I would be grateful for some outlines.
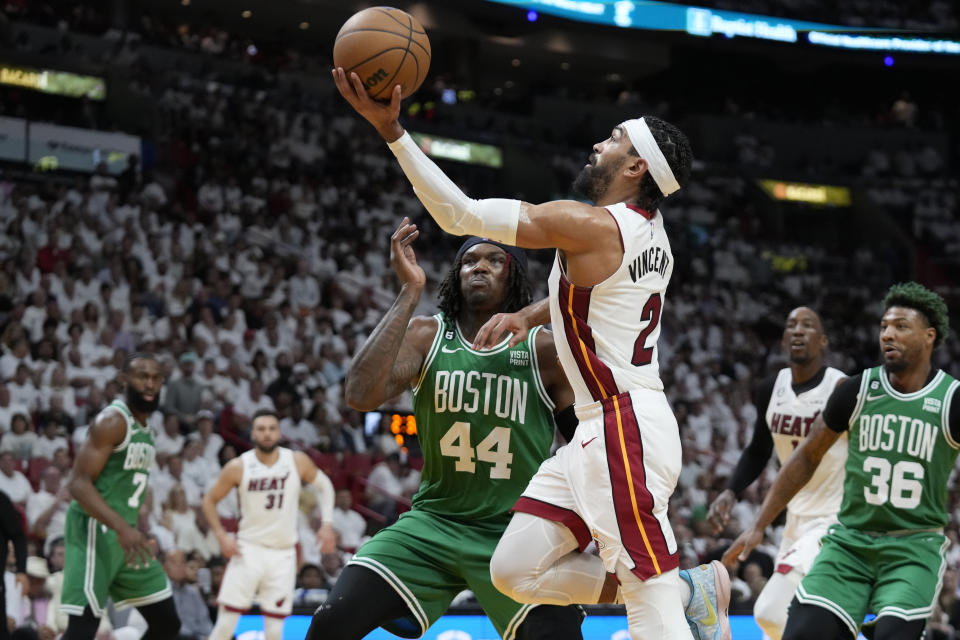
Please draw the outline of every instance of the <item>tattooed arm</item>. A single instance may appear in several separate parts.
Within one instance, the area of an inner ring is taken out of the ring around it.
[[[435,319],[427,317],[412,317],[425,284],[425,274],[417,262],[411,244],[420,233],[406,217],[391,238],[391,261],[401,283],[401,290],[396,300],[357,354],[347,373],[345,381],[345,395],[347,403],[356,410],[373,411],[387,400],[397,395],[415,382],[438,328]]]

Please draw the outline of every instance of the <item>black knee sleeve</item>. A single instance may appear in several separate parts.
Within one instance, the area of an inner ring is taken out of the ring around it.
[[[60,640],[93,640],[100,625],[100,619],[94,616],[89,606],[86,606],[81,616],[69,615],[67,628]]]
[[[906,620],[891,616],[883,616],[876,619],[875,627],[872,636],[873,640],[919,640],[922,636],[924,630],[926,626],[926,620]]]
[[[838,617],[826,609],[814,605],[802,604],[794,597],[789,608],[787,624],[785,628],[782,640],[853,640],[853,636],[844,622]]]
[[[140,640],[169,640],[178,637],[181,624],[173,598],[171,597],[153,604],[137,607],[138,610],[148,624],[147,630]]]
[[[396,591],[378,575],[369,569],[355,565],[348,565],[342,572],[325,602],[315,612],[305,640],[360,640],[379,626],[410,614],[410,610]],[[419,627],[412,630],[412,637],[419,637],[421,631]]]
[[[575,605],[565,606],[539,605],[531,609],[517,631],[517,640],[582,640],[581,624],[585,616],[583,609]]]

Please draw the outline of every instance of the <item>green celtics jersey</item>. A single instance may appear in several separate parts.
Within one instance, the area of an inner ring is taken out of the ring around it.
[[[106,503],[132,526],[136,526],[137,517],[144,499],[150,472],[155,456],[154,442],[150,432],[146,427],[137,423],[128,406],[121,400],[114,400],[104,411],[117,411],[125,418],[127,426],[124,440],[115,447],[94,484]],[[73,501],[69,507],[86,513],[77,502]]]
[[[948,430],[948,416],[957,380],[940,370],[924,388],[909,394],[899,393],[891,385],[883,368],[876,367],[863,371],[857,404],[850,420],[849,446],[843,500],[838,516],[841,523],[855,529],[878,532],[919,530],[943,527],[947,522],[947,481],[960,447]]]
[[[540,378],[534,340],[541,327],[531,328],[525,341],[510,350],[506,341],[489,351],[474,351],[454,323],[447,322],[437,313],[438,329],[414,391],[414,405],[419,441],[424,457],[420,489],[413,498],[413,507],[457,520],[505,525],[512,507],[543,460],[549,456],[554,433],[553,406]]]

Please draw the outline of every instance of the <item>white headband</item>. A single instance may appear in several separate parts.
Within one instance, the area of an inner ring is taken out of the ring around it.
[[[666,159],[649,129],[643,118],[626,120],[620,125],[626,132],[639,156],[647,162],[648,170],[653,179],[665,197],[681,189]]]

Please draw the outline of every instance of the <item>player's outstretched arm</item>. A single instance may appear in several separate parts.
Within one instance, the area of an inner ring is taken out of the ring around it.
[[[333,527],[333,520],[335,489],[327,475],[315,465],[305,453],[299,451],[294,453],[296,463],[302,482],[314,486],[318,491],[318,505],[321,517],[321,526],[317,533],[321,553],[330,553],[336,551],[336,533]]]
[[[595,207],[575,201],[557,201],[536,205],[513,199],[490,198],[477,200],[467,197],[418,146],[398,122],[400,103],[400,86],[395,87],[388,105],[369,97],[356,73],[347,74],[342,68],[333,69],[333,77],[338,90],[357,112],[372,124],[388,144],[425,208],[443,230],[454,235],[475,235],[526,248],[556,248],[575,253],[582,253],[598,249],[597,242],[611,242],[611,249],[620,250],[619,230],[611,215],[598,215]]]
[[[738,560],[743,562],[749,554],[763,539],[764,531],[795,495],[810,479],[825,454],[841,434],[827,427],[822,418],[818,416],[808,437],[804,439],[778,473],[772,486],[764,500],[752,526],[742,533],[725,553],[721,561],[726,565],[732,567]]]
[[[222,525],[215,506],[234,488],[238,487],[242,479],[242,459],[234,458],[223,467],[215,483],[207,490],[202,499],[201,506],[204,514],[220,545],[224,557],[228,558],[240,554],[236,539],[227,532]]]
[[[69,490],[72,496],[87,513],[117,533],[119,545],[123,548],[127,563],[132,566],[139,567],[141,563],[148,566],[152,555],[146,537],[109,506],[95,486],[95,482],[102,471],[115,447],[125,439],[127,426],[126,421],[118,412],[112,411],[98,416],[90,427],[86,441],[81,445],[68,481]]]
[[[401,283],[401,290],[396,300],[359,351],[347,372],[344,385],[346,400],[349,406],[361,411],[372,411],[389,399],[399,394],[415,381],[437,329],[436,323],[432,318],[412,317],[426,281],[424,271],[417,263],[412,243],[420,233],[405,217],[391,238],[391,262]]]

